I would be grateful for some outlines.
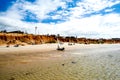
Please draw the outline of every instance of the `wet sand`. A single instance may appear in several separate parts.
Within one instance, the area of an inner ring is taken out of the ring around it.
[[[70,46],[69,47],[66,43],[65,46],[66,50],[64,51],[56,51],[56,44],[44,44],[42,45],[23,46],[17,47],[13,47],[7,48],[4,46],[0,46],[0,80],[120,80],[120,44],[89,44],[91,45],[78,44]]]

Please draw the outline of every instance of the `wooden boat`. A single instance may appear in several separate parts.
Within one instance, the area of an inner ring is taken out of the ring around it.
[[[58,46],[57,50],[62,51],[66,50],[65,49],[64,47],[60,47]]]
[[[61,45],[61,42],[57,39],[58,44],[57,49],[57,50],[62,51],[63,51],[66,49],[63,47],[60,46],[64,44],[62,43]]]

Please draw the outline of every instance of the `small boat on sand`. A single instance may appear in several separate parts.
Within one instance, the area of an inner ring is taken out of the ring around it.
[[[58,44],[57,49],[59,51],[64,51],[65,49],[66,48],[62,47],[63,43],[61,44],[59,40],[57,39]]]
[[[66,49],[64,47],[60,47],[58,46],[57,50],[62,51]]]

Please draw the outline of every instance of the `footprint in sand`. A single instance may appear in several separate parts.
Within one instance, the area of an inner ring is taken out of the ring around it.
[[[74,64],[77,62],[73,61],[70,63]]]
[[[12,77],[8,80],[16,80],[14,79],[16,78]]]
[[[29,72],[28,72],[24,74],[27,75],[33,74]]]
[[[62,64],[63,67],[65,64]]]

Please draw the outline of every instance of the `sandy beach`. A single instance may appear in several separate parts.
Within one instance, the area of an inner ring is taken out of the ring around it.
[[[66,45],[68,44],[66,43],[64,44],[65,50],[66,51],[58,51],[56,50],[57,46],[57,44],[49,44],[33,45],[29,45],[17,47],[10,46],[8,49],[6,46],[0,46],[0,80],[120,80],[120,44],[87,44],[89,45],[81,44],[77,44],[70,46]]]

